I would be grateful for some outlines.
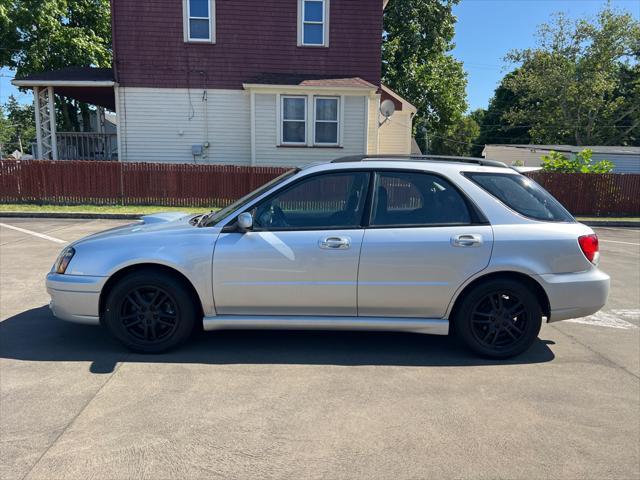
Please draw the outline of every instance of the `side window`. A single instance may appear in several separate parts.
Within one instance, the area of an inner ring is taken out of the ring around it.
[[[573,218],[558,201],[535,182],[522,175],[514,174],[482,173],[469,172],[464,175],[510,208],[525,216],[536,220],[558,222],[574,222]]]
[[[471,223],[471,216],[466,202],[459,192],[447,181],[440,177],[424,173],[402,172],[380,172],[376,178],[371,220],[371,226],[420,226],[443,225],[462,225]]]
[[[215,0],[183,0],[184,20],[185,42],[215,42],[215,22],[214,18]]]
[[[328,47],[328,20],[329,0],[298,0],[298,46]]]
[[[325,229],[356,228],[361,225],[369,178],[369,172],[349,172],[319,175],[304,179],[261,203],[253,211],[255,228],[268,230]]]
[[[319,145],[338,145],[339,117],[339,98],[333,97],[315,97],[314,101],[315,119],[314,144]]]
[[[287,144],[302,145],[306,144],[306,119],[307,97],[295,96],[281,96],[282,126],[281,130],[282,132],[281,144]]]

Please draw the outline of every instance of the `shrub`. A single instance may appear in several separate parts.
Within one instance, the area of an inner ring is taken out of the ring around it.
[[[592,157],[593,153],[591,149],[586,148],[575,155],[575,158],[569,159],[563,154],[552,150],[549,154],[541,156],[542,162],[542,169],[546,172],[571,173],[599,173],[597,174],[611,173],[615,165],[611,162],[607,160],[603,160],[593,164]]]

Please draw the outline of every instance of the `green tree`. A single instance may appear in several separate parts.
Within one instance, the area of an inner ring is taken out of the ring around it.
[[[467,107],[466,98],[466,90],[467,80],[462,63],[454,59],[450,53],[456,19],[452,12],[452,8],[460,0],[391,0],[385,9],[382,54],[382,72],[383,82],[418,108],[418,112],[414,120],[414,125],[419,132],[426,127],[429,137],[446,136],[454,124],[460,121]],[[417,140],[421,148],[425,149],[425,134],[417,134]]]
[[[0,104],[0,159],[5,157],[14,151],[10,149],[9,143],[14,133],[14,129],[10,121],[5,114],[4,107]]]
[[[11,153],[16,150],[26,153],[31,153],[31,144],[35,139],[36,134],[34,116],[34,108],[32,104],[22,105],[16,100],[14,96],[10,96],[8,102],[4,105],[3,109],[6,113],[7,122],[12,126],[10,132],[4,141],[5,145],[4,149],[7,153]]]
[[[11,0],[0,4],[0,66],[15,69],[18,77],[41,71],[57,69],[72,66],[81,66],[110,67],[112,59],[110,9],[109,0]],[[87,106],[74,101],[57,99],[57,103],[64,128],[78,128],[77,113],[81,111],[86,115]]]
[[[517,97],[515,104],[504,116],[513,127],[522,124],[531,125],[529,132],[534,143],[566,143],[578,145],[638,145],[640,141],[640,68],[637,63],[640,58],[640,23],[629,13],[616,11],[607,5],[600,11],[595,20],[583,19],[572,22],[561,14],[557,14],[554,21],[539,28],[537,48],[511,51],[506,59],[522,66],[505,79],[504,85]]]
[[[488,109],[484,111],[481,117],[477,119],[480,126],[480,132],[478,137],[474,142],[475,144],[472,150],[473,156],[480,156],[483,149],[486,144],[529,144],[531,140],[529,133],[529,126],[518,124],[514,126],[506,117],[505,115],[518,105],[518,98],[515,94],[507,85],[514,72],[507,74],[495,91],[494,95],[489,103]]]
[[[547,172],[568,173],[611,173],[614,168],[614,164],[608,160],[604,160],[594,163],[592,159],[592,150],[587,148],[578,153],[572,158],[568,158],[564,155],[558,152],[552,150],[549,154],[541,156],[542,162],[542,169]]]
[[[443,155],[466,156],[471,155],[474,143],[480,132],[480,128],[473,113],[463,117],[453,125],[442,135],[435,136],[431,145],[431,152],[436,152]]]

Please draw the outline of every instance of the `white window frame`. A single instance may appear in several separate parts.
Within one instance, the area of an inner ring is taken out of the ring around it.
[[[215,14],[215,0],[208,0],[209,13],[209,17],[195,17],[190,14],[190,0],[183,0],[183,21],[184,41],[188,43],[215,43],[216,39],[215,34],[216,15]],[[203,38],[191,38],[190,25],[190,19],[203,20],[209,20],[209,37],[205,39]]]
[[[308,103],[306,95],[280,95],[280,145],[307,146],[308,124]],[[303,120],[286,120],[284,117],[285,111],[284,104],[286,99],[299,99],[304,100],[304,116]],[[291,122],[300,122],[304,123],[304,141],[300,142],[288,142],[284,140],[284,121]]]
[[[316,146],[340,146],[341,114],[341,97],[337,96],[314,96],[313,103],[313,144]],[[317,120],[317,100],[336,100],[336,120]],[[316,125],[319,123],[336,123],[336,142],[321,142],[317,141],[317,132]]]
[[[312,21],[305,21],[305,0],[298,0],[298,40],[297,45],[301,47],[329,47],[329,4],[330,0],[306,0],[309,1],[317,1],[321,2],[323,7],[322,9],[323,15],[322,22]],[[305,24],[323,25],[323,36],[322,43],[316,44],[314,43],[310,44],[304,43],[304,28]]]

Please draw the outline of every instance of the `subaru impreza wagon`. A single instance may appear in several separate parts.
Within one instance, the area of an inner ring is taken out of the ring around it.
[[[142,222],[91,235],[64,248],[46,279],[54,315],[65,320],[104,326],[130,349],[148,353],[162,352],[186,341],[195,329],[352,329],[417,332],[444,335],[454,332],[473,352],[500,359],[523,353],[536,339],[542,323],[590,315],[606,304],[610,278],[598,268],[598,238],[590,228],[578,222],[549,194],[530,179],[498,162],[463,157],[349,157],[290,171],[221,210],[204,215],[162,214],[144,217]]]

